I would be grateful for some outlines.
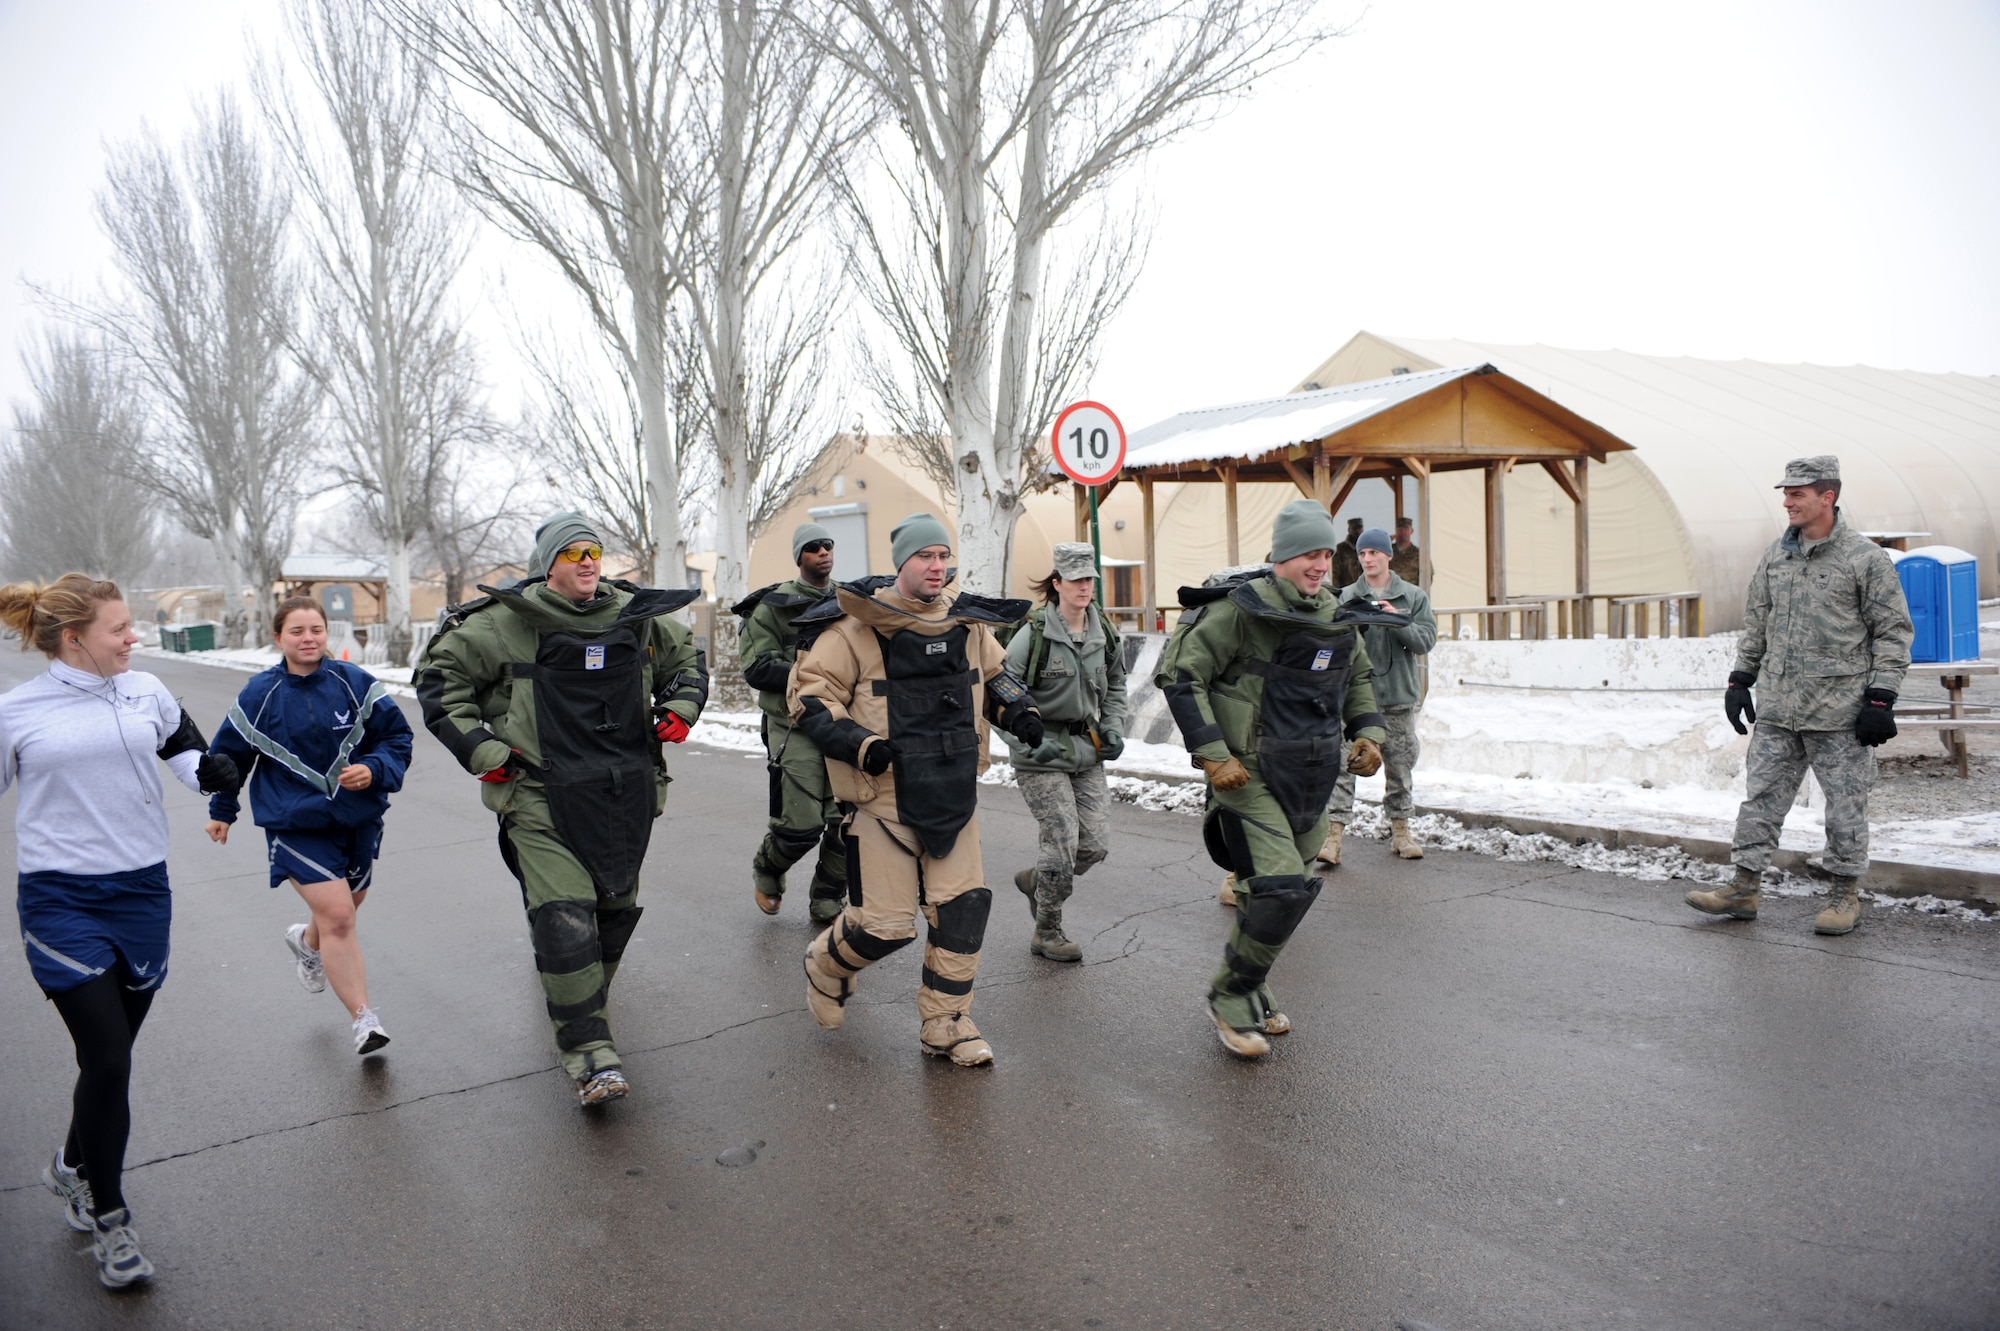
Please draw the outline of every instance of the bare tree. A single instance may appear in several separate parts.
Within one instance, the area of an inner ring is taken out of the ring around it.
[[[74,334],[56,333],[23,357],[34,401],[16,404],[14,436],[0,452],[0,559],[8,576],[52,578],[72,569],[129,584],[149,567],[157,546],[157,515],[153,494],[132,478],[131,462],[140,452],[142,427],[136,388],[98,346]]]
[[[519,556],[529,543],[533,517],[528,509],[529,477],[518,450],[497,446],[456,450],[428,477],[430,488],[421,505],[425,521],[418,548],[428,566],[442,578],[446,603],[455,605],[466,599],[468,588],[489,571]]]
[[[1258,75],[1296,58],[1331,32],[1306,26],[1315,0],[832,0],[849,21],[823,37],[863,77],[906,141],[908,159],[884,149],[874,179],[852,183],[846,195],[857,208],[853,270],[915,376],[906,387],[899,369],[877,366],[876,381],[899,388],[887,403],[900,430],[951,444],[947,474],[956,497],[962,575],[973,588],[1004,591],[1022,492],[1040,481],[1032,470],[1049,384],[1072,376],[1133,279],[1135,248],[1100,241],[1091,261],[1074,266],[1056,290],[1110,303],[1047,314],[1049,249],[1058,229],[1147,151],[1210,116]]]
[[[453,122],[459,185],[506,233],[539,247],[578,295],[631,385],[647,490],[649,570],[656,581],[677,581],[687,553],[678,501],[681,481],[672,416],[668,337],[677,280],[668,262],[673,226],[668,217],[667,167],[682,112],[689,22],[680,0],[386,0],[386,9],[406,37],[437,61],[463,95]]]
[[[642,407],[624,359],[607,358],[600,368],[548,345],[547,339],[521,337],[522,354],[532,373],[534,398],[522,431],[528,451],[541,460],[546,487],[605,525],[607,540],[659,585],[679,586],[683,579],[683,565],[669,565],[655,542],[662,523],[653,509],[661,490],[651,477]],[[672,462],[681,478],[674,526],[684,531],[696,525],[712,503],[711,460],[706,447],[710,396],[698,353],[683,324],[672,320],[667,327],[668,417],[676,447]]]
[[[247,128],[233,100],[226,94],[202,109],[177,156],[149,134],[114,151],[97,208],[125,288],[93,303],[49,299],[70,316],[95,328],[155,401],[136,475],[183,527],[215,542],[232,573],[227,622],[229,642],[241,644],[249,628],[241,594],[248,586],[256,615],[268,616],[310,463],[319,395],[289,353],[302,296],[297,266],[289,251],[290,195]]]
[[[434,489],[433,474],[450,467],[453,453],[486,424],[472,350],[451,297],[466,256],[466,231],[450,204],[449,182],[428,168],[425,134],[433,128],[442,83],[433,65],[359,0],[289,0],[287,24],[291,62],[301,69],[310,92],[301,98],[288,83],[284,66],[257,59],[252,80],[265,118],[284,153],[305,208],[307,248],[313,262],[313,327],[300,338],[300,356],[327,396],[343,453],[334,471],[360,495],[369,528],[384,544],[387,562],[386,610],[390,661],[405,664],[411,642],[410,593],[412,549],[429,522],[421,503]]]
[[[669,177],[670,218],[679,225],[668,255],[702,351],[712,398],[716,595],[731,604],[747,592],[750,543],[817,467],[834,412],[825,400],[828,337],[842,303],[838,269],[812,253],[831,175],[870,128],[870,107],[857,79],[812,37],[798,0],[696,0],[698,41],[683,77],[690,93]],[[735,676],[734,619],[722,617],[712,652],[721,697],[741,688]]]

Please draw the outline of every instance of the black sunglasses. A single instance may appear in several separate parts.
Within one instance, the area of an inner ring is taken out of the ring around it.
[[[816,540],[800,546],[800,554],[816,554],[833,549],[833,542],[829,540]]]

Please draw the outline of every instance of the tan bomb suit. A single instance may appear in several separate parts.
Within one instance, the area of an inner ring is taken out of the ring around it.
[[[832,792],[850,811],[843,825],[849,898],[841,916],[811,943],[805,961],[813,1013],[823,1026],[838,1027],[856,973],[914,940],[919,913],[929,925],[918,1006],[923,1049],[963,1064],[991,1061],[991,1051],[968,1016],[991,895],[984,883],[976,815],[978,775],[988,766],[989,720],[1011,729],[1035,713],[1024,688],[1005,671],[1006,657],[990,626],[1019,620],[1027,605],[948,591],[927,604],[868,581],[840,586],[835,599],[800,615],[801,652],[789,690],[790,715],[824,753]],[[870,776],[871,751],[884,744],[892,756],[886,771]]]

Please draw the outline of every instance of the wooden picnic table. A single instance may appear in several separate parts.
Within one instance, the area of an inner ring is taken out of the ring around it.
[[[1967,736],[1968,730],[2000,730],[2000,721],[1985,715],[1991,709],[1967,706],[1963,697],[1972,675],[2000,675],[2000,661],[1981,660],[1975,661],[1911,663],[1908,676],[1937,678],[1949,697],[1942,712],[1920,703],[1911,710],[1910,719],[1928,722],[1934,719],[1939,722],[1939,732],[1947,753],[1954,759],[1960,778],[1969,778],[1969,747]]]

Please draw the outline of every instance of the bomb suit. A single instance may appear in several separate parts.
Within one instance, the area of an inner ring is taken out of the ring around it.
[[[498,818],[501,857],[519,883],[538,971],[562,1067],[583,1088],[604,1072],[621,1068],[608,1020],[608,989],[642,912],[635,898],[654,820],[664,811],[669,775],[658,729],[665,717],[681,736],[698,718],[707,697],[707,672],[686,626],[666,617],[699,594],[608,581],[582,606],[556,594],[537,578],[459,608],[426,647],[415,676],[426,725],[469,772],[482,775],[482,801]]]
[[[831,586],[815,588],[796,578],[755,592],[732,609],[744,621],[739,638],[741,670],[746,682],[757,690],[770,779],[769,827],[752,863],[760,899],[770,901],[773,912],[783,891],[785,873],[816,848],[819,852],[809,890],[810,918],[822,924],[839,915],[846,892],[845,847],[840,833],[841,816],[820,750],[810,736],[792,722],[786,693],[799,639],[794,622],[802,612],[833,595]]]
[[[1276,1008],[1266,977],[1317,895],[1322,881],[1309,872],[1324,839],[1326,806],[1342,767],[1342,738],[1382,743],[1387,733],[1377,709],[1360,621],[1335,619],[1339,592],[1330,583],[1308,597],[1286,579],[1264,573],[1212,587],[1181,589],[1184,614],[1155,675],[1184,741],[1199,766],[1239,763],[1249,779],[1234,790],[1219,788],[1213,766],[1203,834],[1213,862],[1236,875],[1236,919],[1207,998],[1218,1025],[1239,1032],[1279,1033],[1290,1026]]]
[[[991,630],[1022,618],[1028,605],[945,590],[928,603],[871,580],[840,585],[835,599],[800,615],[800,631],[811,634],[792,675],[790,715],[821,749],[835,797],[851,810],[843,824],[848,896],[844,912],[807,950],[808,1001],[822,1026],[837,1027],[858,972],[914,940],[919,914],[928,927],[917,1001],[922,1049],[962,1065],[990,1062],[993,1054],[968,1014],[992,896],[983,879],[977,815],[977,777],[987,766],[990,722],[1040,743],[1042,724],[1024,687],[1005,670],[1005,653]]]

